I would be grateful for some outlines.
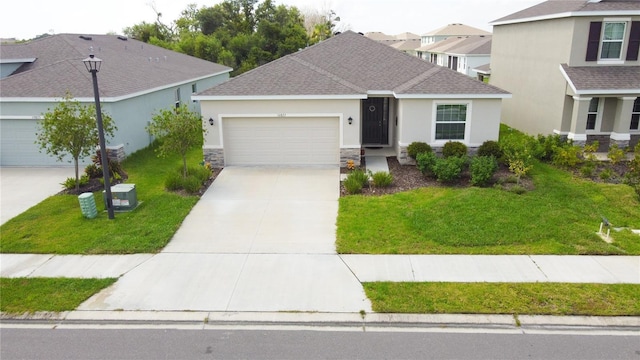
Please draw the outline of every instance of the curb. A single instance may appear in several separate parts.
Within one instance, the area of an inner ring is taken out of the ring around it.
[[[71,311],[62,313],[41,312],[20,315],[4,313],[0,313],[0,327],[11,325],[38,325],[56,328],[98,325],[123,326],[148,326],[168,328],[190,328],[199,329],[229,326],[242,326],[265,327],[275,326],[316,327],[331,327],[367,329],[387,329],[391,328],[408,329],[488,329],[521,332],[528,330],[607,330],[640,331],[640,316],[570,316],[475,314],[433,314],[339,313],[301,312],[233,312],[179,311]]]

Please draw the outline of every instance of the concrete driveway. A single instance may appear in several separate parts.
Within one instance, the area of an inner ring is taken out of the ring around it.
[[[54,167],[32,168],[10,167],[0,167],[0,224],[4,224],[7,221],[39,203],[48,197],[57,193],[63,189],[61,184],[66,178],[75,176],[73,167]]]
[[[184,221],[172,240],[162,252],[126,274],[111,287],[93,297],[80,306],[79,310],[150,310],[159,311],[180,310],[203,311],[273,311],[346,312],[371,311],[371,306],[359,281],[335,252],[335,235],[339,193],[339,168],[286,168],[226,167]]]

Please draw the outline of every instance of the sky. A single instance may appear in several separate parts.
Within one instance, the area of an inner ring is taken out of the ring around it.
[[[63,0],[20,0],[16,1],[3,1],[0,5],[0,38],[30,39],[42,34],[70,33],[87,34],[123,33],[123,29],[143,21],[152,22],[156,19],[153,7],[162,14],[162,22],[168,24],[180,17],[180,13],[191,3],[197,4],[199,8],[205,6],[213,6],[223,0],[200,1],[196,0],[111,0],[95,1]],[[295,6],[302,10],[333,10],[340,19],[337,29],[364,32],[378,31],[392,35],[409,32],[419,35],[452,23],[460,23],[491,31],[490,22],[499,18],[542,2],[544,0],[275,0],[274,3]]]

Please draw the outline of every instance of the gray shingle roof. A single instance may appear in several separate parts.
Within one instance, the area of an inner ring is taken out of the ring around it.
[[[445,40],[421,47],[417,50],[433,53],[462,54],[460,55],[489,55],[491,52],[492,35],[481,35],[479,36],[457,37],[450,37]]]
[[[524,21],[528,19],[540,17],[550,16],[568,13],[593,12],[602,12],[604,13],[614,11],[636,10],[640,15],[640,1],[636,0],[602,0],[599,2],[591,2],[584,0],[550,0],[528,8],[493,21],[492,24]]]
[[[92,47],[94,55],[104,61],[98,74],[101,97],[118,97],[210,76],[214,74],[229,72],[231,68],[148,44],[133,39],[121,40],[115,35],[90,35],[91,40],[82,39],[76,34],[59,34],[20,44],[0,45],[0,59],[37,58],[35,62],[23,65],[12,75],[0,81],[0,97],[62,97],[68,90],[76,97],[94,97],[91,78],[82,61],[90,54]]]
[[[636,94],[640,92],[640,66],[601,66],[579,67],[571,67],[566,64],[562,64],[561,67],[567,79],[578,93],[582,92],[597,91],[619,91],[620,93],[631,92]]]
[[[366,97],[367,92],[393,92],[404,95],[457,94],[478,94],[499,97],[509,94],[505,91],[483,83],[453,70],[435,65],[350,31],[348,31],[317,44],[259,67],[205,91],[198,95],[208,97],[293,96],[346,95]]]

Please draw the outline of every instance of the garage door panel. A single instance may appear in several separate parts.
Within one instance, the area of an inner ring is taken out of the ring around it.
[[[238,118],[224,119],[223,126],[223,138],[225,150],[225,160],[228,165],[334,165],[339,163],[339,118]]]

